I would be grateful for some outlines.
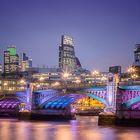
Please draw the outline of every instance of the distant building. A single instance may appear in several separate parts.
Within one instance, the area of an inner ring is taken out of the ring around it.
[[[20,58],[20,71],[24,72],[28,70],[27,69],[32,67],[32,59],[26,56],[26,53],[21,53]]]
[[[134,53],[134,61],[133,66],[135,69],[135,75],[136,73],[139,77],[140,75],[140,44],[136,44],[135,46]]]
[[[59,47],[59,69],[60,67],[63,71],[71,73],[75,71],[76,69],[76,65],[77,67],[76,63],[76,59],[75,54],[74,45],[72,37],[68,36],[62,35],[61,41],[61,45]]]
[[[77,56],[76,59],[76,65],[77,69],[82,68],[82,66]]]
[[[134,53],[134,66],[140,66],[140,44],[136,44],[135,46]]]
[[[115,74],[121,74],[121,66],[111,66],[113,67],[109,67],[109,72]]]
[[[2,74],[2,64],[0,64],[0,74]]]
[[[32,59],[30,57],[28,61],[29,64],[29,68],[32,68]]]
[[[37,78],[41,77],[41,75],[47,79],[50,80],[60,80],[61,78],[61,72],[62,72],[60,68],[45,68],[35,67],[31,67],[33,68],[29,68],[28,71],[29,75],[33,77],[33,78]]]
[[[16,47],[14,46],[10,46],[10,48],[9,46],[5,52],[4,50],[4,73],[14,73],[18,72],[19,66],[19,57],[17,53],[16,55]]]

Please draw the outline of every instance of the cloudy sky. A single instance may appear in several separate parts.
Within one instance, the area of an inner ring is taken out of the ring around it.
[[[0,0],[0,58],[1,64],[3,59],[3,52],[7,46],[12,44],[16,45],[18,53],[21,52],[26,52],[33,60],[33,65],[35,66],[39,65],[40,66],[45,65],[51,67],[58,66],[58,47],[60,43],[62,34],[71,35],[74,39],[76,56],[80,59],[82,66],[88,69],[97,69],[101,71],[108,71],[108,66],[121,65],[124,70],[133,63],[133,52],[135,44],[140,43],[140,0]]]

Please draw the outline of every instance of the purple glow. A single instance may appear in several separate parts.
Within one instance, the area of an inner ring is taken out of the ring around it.
[[[0,108],[5,109],[14,109],[18,107],[20,102],[16,99],[4,99],[0,101]]]
[[[95,95],[106,100],[107,100],[107,91],[106,90],[102,90],[96,91],[95,90],[87,92]]]

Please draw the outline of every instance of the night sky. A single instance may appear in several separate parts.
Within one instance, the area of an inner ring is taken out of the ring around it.
[[[133,53],[134,45],[140,43],[140,0],[0,0],[0,54],[1,54],[0,58],[2,63],[4,49],[9,45],[13,44],[17,46],[18,52],[26,52],[33,60],[33,65],[35,66],[39,65],[40,66],[45,65],[51,67],[58,66],[58,47],[60,43],[62,34],[70,35],[74,38],[76,55],[77,55],[81,62],[82,66],[90,70],[95,69],[102,71],[108,71],[109,66],[119,65],[123,66],[124,70],[130,65],[134,62]]]

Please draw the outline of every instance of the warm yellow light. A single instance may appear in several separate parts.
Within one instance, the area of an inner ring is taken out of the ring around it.
[[[66,78],[69,76],[69,73],[65,72],[64,74],[63,72],[63,77]]]
[[[9,84],[6,82],[4,82],[4,86],[7,86]]]
[[[42,81],[46,78],[43,77],[40,77],[39,80]]]
[[[99,71],[95,70],[91,73],[94,75],[98,75],[99,73]]]
[[[10,91],[13,89],[9,88],[9,92]]]
[[[86,104],[89,102],[85,101],[85,105]]]
[[[78,101],[78,105],[80,102],[82,101]]]
[[[131,78],[135,78],[133,79],[138,78],[138,75],[135,74],[131,76]]]
[[[41,86],[39,84],[35,86],[38,88]]]
[[[20,82],[20,84],[25,84],[26,83],[24,79],[21,79]]]
[[[78,79],[75,81],[77,84],[82,82],[81,81],[80,79],[79,79]]]
[[[127,71],[129,73],[134,73],[136,71],[134,67],[129,67]]]
[[[55,86],[59,86],[61,84],[59,82],[55,82],[54,84]]]
[[[107,78],[103,76],[101,79],[103,81],[107,80]]]

